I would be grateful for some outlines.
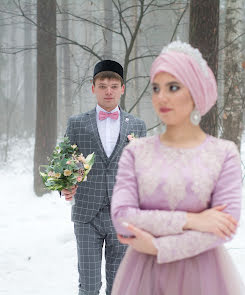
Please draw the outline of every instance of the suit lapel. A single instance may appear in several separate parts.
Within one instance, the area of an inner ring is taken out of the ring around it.
[[[121,110],[120,127],[120,138],[119,145],[118,147],[120,148],[124,146],[125,140],[127,140],[129,121],[129,119],[126,112],[122,111]]]
[[[94,109],[87,113],[88,118],[88,122],[86,128],[87,132],[91,134],[94,138],[94,140],[97,150],[102,157],[103,161],[106,162],[107,162],[108,158],[104,150],[100,137],[97,126],[96,115],[96,109]]]

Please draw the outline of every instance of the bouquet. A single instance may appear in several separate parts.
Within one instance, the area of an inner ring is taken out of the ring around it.
[[[63,141],[58,144],[52,154],[51,158],[48,158],[49,164],[47,165],[41,165],[39,168],[40,175],[45,186],[49,190],[55,190],[60,191],[64,189],[69,189],[76,184],[87,180],[87,176],[91,169],[94,162],[95,157],[94,153],[90,154],[85,158],[82,153],[78,155],[78,149],[77,145],[71,145],[68,137],[65,137]],[[42,173],[40,170],[42,167],[44,170]]]

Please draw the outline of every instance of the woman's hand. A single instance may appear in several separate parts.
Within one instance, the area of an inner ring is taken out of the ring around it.
[[[223,212],[227,205],[220,205],[203,211],[199,213],[187,213],[187,222],[183,229],[189,229],[198,231],[203,232],[207,232],[212,233],[224,239],[230,238],[236,231],[237,226],[237,222],[230,214]]]
[[[122,244],[126,244],[131,246],[137,251],[146,254],[153,255],[157,255],[158,249],[154,246],[153,242],[154,236],[132,225],[127,223],[123,223],[124,226],[132,233],[134,237],[131,237],[127,238],[120,235],[117,235],[118,239]]]
[[[72,187],[68,190],[69,189],[63,189],[61,192],[61,194],[65,196],[65,200],[68,201],[72,201],[73,197],[75,194],[78,186],[76,185]]]

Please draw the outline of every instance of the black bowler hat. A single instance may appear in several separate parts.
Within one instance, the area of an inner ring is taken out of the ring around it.
[[[99,62],[95,65],[93,77],[99,73],[105,71],[109,71],[114,72],[121,76],[122,80],[123,78],[123,67],[117,62],[110,60],[104,60]]]

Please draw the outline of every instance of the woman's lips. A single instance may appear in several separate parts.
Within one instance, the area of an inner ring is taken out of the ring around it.
[[[163,107],[164,108],[160,108],[160,112],[165,113],[169,112],[170,110],[171,112],[171,109]]]

